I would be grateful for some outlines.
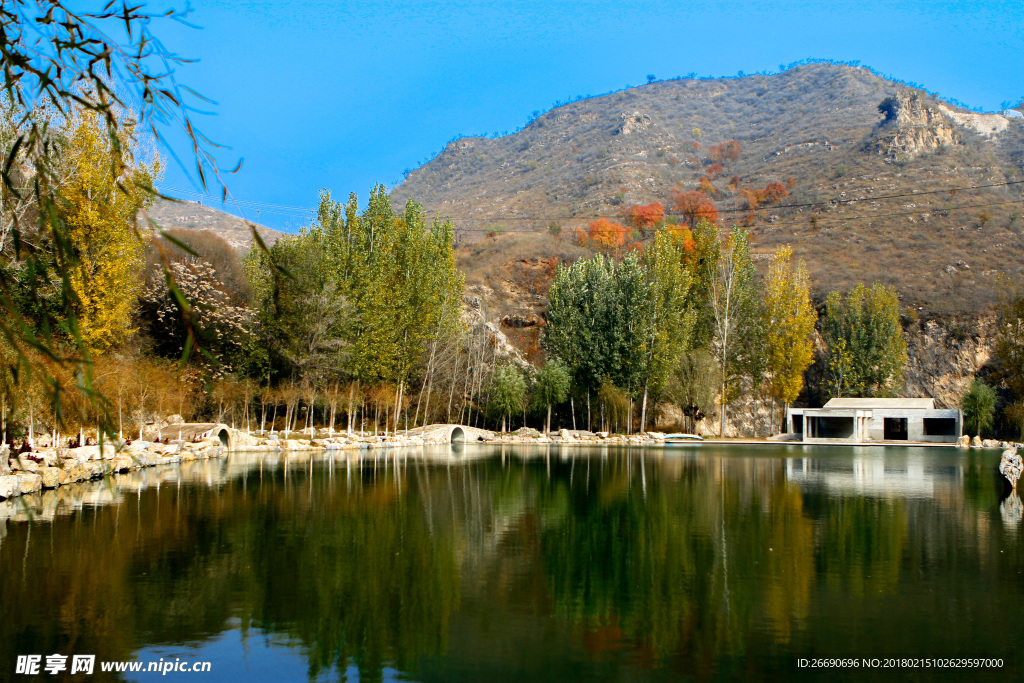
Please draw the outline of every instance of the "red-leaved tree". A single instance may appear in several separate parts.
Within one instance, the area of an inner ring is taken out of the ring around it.
[[[654,202],[647,205],[633,205],[628,209],[626,218],[627,222],[635,228],[642,231],[651,229],[664,219],[664,206],[659,202]]]
[[[691,228],[701,221],[717,224],[718,218],[718,212],[714,201],[707,193],[699,191],[680,191],[676,190],[672,195],[673,208]]]
[[[784,184],[778,181],[773,181],[768,183],[764,189],[764,196],[766,201],[768,202],[777,204],[785,197],[789,196],[789,193]]]

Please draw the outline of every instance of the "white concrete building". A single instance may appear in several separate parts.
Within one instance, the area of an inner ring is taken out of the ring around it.
[[[821,408],[790,408],[787,412],[787,432],[798,435],[804,443],[860,443],[883,442],[955,443],[962,431],[962,412],[958,409],[935,409],[934,399],[914,398],[832,398]]]

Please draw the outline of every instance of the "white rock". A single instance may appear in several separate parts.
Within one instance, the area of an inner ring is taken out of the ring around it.
[[[26,453],[17,457],[17,468],[23,472],[36,473],[42,466],[41,464],[28,458]]]
[[[4,476],[0,476],[0,498],[7,499],[21,494],[21,484],[19,478],[15,475],[6,475]]]
[[[55,467],[45,467],[38,472],[41,477],[41,484],[43,488],[52,489],[68,482],[69,478],[67,473],[62,469]]]
[[[41,489],[42,482],[42,478],[39,474],[25,473],[20,473],[15,475],[20,481],[20,490],[22,494],[34,493]]]

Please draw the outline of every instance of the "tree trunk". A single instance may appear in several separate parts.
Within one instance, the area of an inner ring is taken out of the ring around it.
[[[640,429],[641,433],[646,432],[646,414],[648,394],[648,383],[645,381],[644,391],[642,404]]]
[[[574,399],[572,396],[570,397],[572,417],[573,429],[575,431],[577,430],[575,414],[574,405]]]
[[[547,406],[547,418],[545,426],[545,436],[550,435],[551,427],[550,429],[552,407],[550,403]]]
[[[722,387],[720,410],[720,425],[719,436],[721,439],[724,435],[724,428],[726,416],[726,405],[725,401],[726,395],[726,382],[723,380]]]
[[[354,396],[356,384],[352,384],[350,387],[350,394],[349,396],[347,421],[348,425],[348,435],[350,438],[352,434],[354,401]]]

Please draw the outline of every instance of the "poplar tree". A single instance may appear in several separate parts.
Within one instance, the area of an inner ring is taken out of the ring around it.
[[[826,312],[822,327],[824,339],[829,348],[827,361],[833,372],[828,388],[831,396],[890,396],[899,388],[907,358],[907,347],[900,319],[898,294],[894,289],[875,283],[870,289],[859,283],[844,299],[838,292],[830,292],[826,302]]]
[[[511,364],[503,363],[495,371],[492,382],[490,403],[493,409],[501,415],[502,423],[501,431],[506,432],[506,420],[510,415],[519,411],[523,406],[526,394],[526,382],[521,372]]]
[[[664,389],[670,374],[691,346],[696,316],[689,297],[693,278],[689,268],[686,249],[673,231],[664,227],[658,230],[651,245],[644,254],[644,263],[649,283],[650,304],[647,309],[651,318],[648,328],[649,338],[646,345],[647,359],[641,414],[641,431],[645,430],[649,394],[659,397]]]
[[[535,399],[538,405],[546,407],[547,412],[545,424],[545,433],[549,433],[551,429],[551,416],[552,406],[562,404],[568,396],[570,385],[570,378],[568,370],[562,362],[557,359],[549,359],[537,373],[535,380]]]
[[[717,242],[717,249],[711,248],[710,252],[718,251],[718,259],[706,259],[698,266],[707,296],[708,317],[713,337],[712,349],[721,371],[720,418],[719,436],[724,435],[727,404],[735,398],[733,391],[739,378],[743,350],[743,331],[750,326],[755,312],[756,298],[753,266],[749,252],[749,232],[736,226],[723,242],[715,225],[705,223],[698,225],[695,235],[699,242]]]
[[[787,406],[797,399],[804,384],[803,373],[814,361],[813,333],[818,316],[810,297],[809,280],[806,268],[802,260],[794,269],[791,262],[792,249],[787,246],[778,250],[773,258],[763,287],[762,314],[770,391],[772,398],[771,425],[774,429],[774,401],[780,401]]]
[[[135,145],[133,128],[122,124],[119,140],[112,139],[98,114],[85,111],[69,124],[64,135],[64,150],[60,165],[67,170],[67,178],[58,190],[58,201],[51,219],[63,224],[69,243],[77,258],[68,269],[72,307],[76,315],[74,322],[86,347],[93,352],[102,351],[126,339],[132,331],[133,312],[143,283],[139,275],[143,260],[143,245],[136,230],[136,218],[139,211],[152,203],[154,196],[141,188],[150,186],[159,172],[158,161],[147,165],[130,158]],[[122,158],[121,175],[116,175],[111,162],[112,155]]]

